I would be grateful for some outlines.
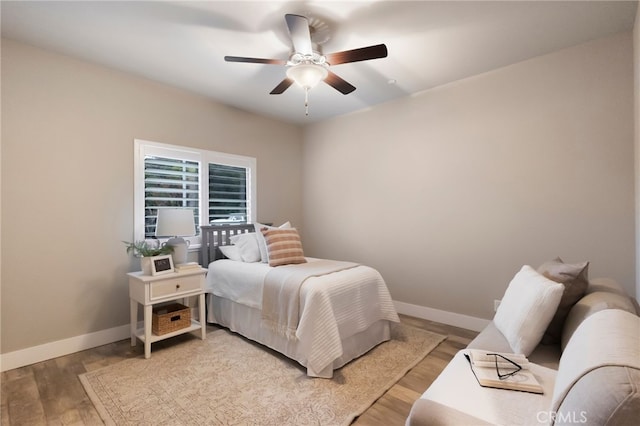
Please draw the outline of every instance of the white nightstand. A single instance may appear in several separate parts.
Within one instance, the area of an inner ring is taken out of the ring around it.
[[[205,279],[206,269],[198,268],[198,269],[177,273],[172,273],[154,276],[144,275],[140,272],[128,273],[129,279],[130,307],[131,333],[131,345],[136,346],[136,338],[144,342],[145,348],[145,358],[149,358],[151,351],[151,343],[189,332],[199,331],[201,339],[206,339],[205,300]],[[198,296],[199,319],[191,321],[191,326],[161,335],[152,334],[152,309],[154,305],[165,302],[188,298]],[[144,305],[144,317],[143,328],[138,329],[137,325],[138,313],[138,304]]]

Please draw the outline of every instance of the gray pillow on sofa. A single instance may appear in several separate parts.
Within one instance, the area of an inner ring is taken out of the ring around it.
[[[544,333],[541,343],[545,344],[555,344],[560,343],[563,326],[566,318],[574,304],[584,296],[588,286],[588,270],[589,262],[584,262],[572,264],[564,263],[559,257],[554,260],[543,263],[537,270],[541,274],[547,278],[564,285],[564,291],[558,308],[551,322]]]

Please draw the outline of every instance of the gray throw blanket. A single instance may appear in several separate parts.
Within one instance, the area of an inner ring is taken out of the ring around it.
[[[262,324],[275,332],[285,336],[289,339],[295,339],[300,313],[300,289],[302,285],[308,278],[320,276],[356,267],[357,263],[320,259],[301,264],[286,265],[273,268],[266,276],[263,287],[262,312]]]

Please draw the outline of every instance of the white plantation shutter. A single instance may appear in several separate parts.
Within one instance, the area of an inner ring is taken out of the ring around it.
[[[144,182],[145,192],[144,196],[145,206],[145,237],[149,238],[155,235],[157,211],[158,207],[183,207],[193,209],[196,223],[200,223],[198,217],[200,196],[199,181],[199,163],[180,159],[151,156],[146,156],[144,160]]]
[[[236,215],[243,216],[246,223],[247,211],[247,169],[243,167],[238,167],[226,165],[209,163],[209,221],[218,220],[223,220]]]
[[[158,207],[181,207],[193,209],[199,235],[199,226],[209,224],[212,220],[225,221],[233,215],[234,221],[255,222],[256,210],[256,158],[248,157],[139,140],[134,141],[134,240],[155,238],[155,225]],[[190,247],[195,248],[200,244],[200,236],[186,238],[191,241]]]

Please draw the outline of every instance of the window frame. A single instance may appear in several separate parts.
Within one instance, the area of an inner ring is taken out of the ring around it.
[[[134,241],[145,240],[145,180],[144,160],[146,156],[156,156],[198,162],[199,176],[198,182],[199,188],[199,226],[209,225],[209,178],[208,167],[210,163],[227,165],[237,167],[247,168],[247,205],[248,223],[255,223],[257,208],[257,163],[256,158],[182,146],[162,143],[139,139],[134,139]],[[201,234],[191,237],[184,238],[189,241],[189,249],[198,249],[201,245]],[[162,243],[169,238],[157,238]]]

